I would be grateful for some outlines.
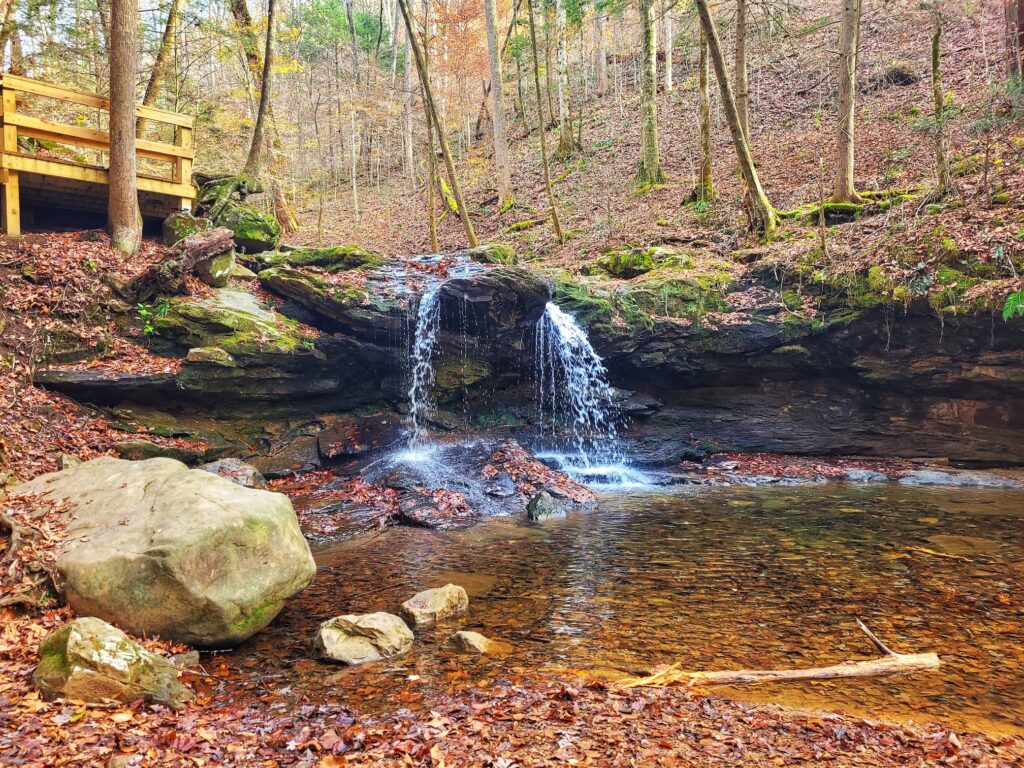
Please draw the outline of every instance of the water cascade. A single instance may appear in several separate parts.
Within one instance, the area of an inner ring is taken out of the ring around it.
[[[604,484],[646,484],[642,474],[626,466],[616,428],[616,411],[613,394],[603,361],[593,348],[585,331],[572,316],[550,301],[537,325],[535,375],[539,430],[544,452],[537,455],[580,481]],[[568,439],[559,436],[562,424],[568,429]]]

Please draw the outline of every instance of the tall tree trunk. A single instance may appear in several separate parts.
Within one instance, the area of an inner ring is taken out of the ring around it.
[[[345,0],[344,5],[347,23],[350,34],[350,50],[352,61],[353,77],[357,85],[360,81],[360,71],[358,51],[358,43],[356,31],[354,23],[353,0]]]
[[[405,49],[403,79],[403,109],[402,114],[404,159],[406,172],[412,186],[416,186],[416,176],[415,159],[413,143],[414,138],[412,109],[413,105],[411,46],[409,36],[405,33]]]
[[[569,90],[566,15],[565,0],[555,0],[556,69],[559,131],[559,143],[557,153],[559,157],[567,157],[573,153],[575,146],[569,107]]]
[[[432,92],[422,51],[418,42],[413,35],[414,26],[407,0],[400,0],[400,5],[407,29],[411,39],[413,52],[424,93],[425,106],[430,112],[452,190],[467,239],[470,247],[476,247],[478,243],[469,215],[446,136]]]
[[[276,0],[268,0],[267,11],[267,27],[259,105],[250,148],[243,172],[247,177],[258,178],[262,171],[267,116],[272,95],[273,81],[274,38],[275,34]]]
[[[948,164],[946,142],[946,105],[942,82],[941,63],[941,42],[943,27],[941,0],[933,0],[933,32],[931,40],[931,74],[935,129],[936,185],[930,196],[932,200],[941,200],[952,192],[953,184]]]
[[[715,196],[712,161],[711,111],[709,87],[710,75],[710,67],[707,38],[702,27],[699,37],[698,94],[698,106],[700,141],[700,161],[698,179],[693,195],[694,199],[700,201],[712,201]]]
[[[428,229],[432,252],[437,253],[440,249],[438,238],[436,207],[436,195],[438,187],[438,177],[434,139],[433,121],[429,110],[426,105],[426,97],[421,83],[421,98],[423,102],[427,137],[428,161],[427,197],[428,209]],[[432,37],[430,14],[430,8],[431,0],[423,0],[424,14],[423,54],[424,70],[429,78],[432,54],[430,42]],[[410,43],[410,50],[413,36],[408,29]]]
[[[672,93],[674,86],[673,59],[674,39],[673,20],[671,15],[672,5],[672,0],[662,0],[662,8],[664,43],[664,65],[663,86],[665,93]]]
[[[746,141],[750,141],[749,119],[748,115],[749,97],[748,74],[746,49],[747,39],[747,15],[748,11],[747,0],[737,0],[736,11],[736,37],[734,74],[736,83],[736,105],[742,131]]]
[[[595,60],[596,89],[598,96],[606,95],[608,88],[607,55],[604,27],[605,19],[605,9],[601,7],[595,7],[594,18]]]
[[[493,117],[492,122],[492,133],[494,149],[494,158],[500,209],[505,210],[510,206],[513,200],[510,160],[503,100],[503,83],[501,69],[501,59],[497,39],[497,25],[495,0],[485,0],[485,6],[488,52],[491,78],[490,91]]]
[[[241,37],[243,53],[245,57],[247,66],[254,88],[258,88],[262,75],[262,65],[258,48],[258,42],[252,18],[247,5],[247,0],[230,0],[230,9]]]
[[[1004,4],[1006,60],[1007,79],[1019,77],[1024,73],[1024,0],[1003,0]]]
[[[350,178],[354,220],[358,225],[361,219],[359,202],[358,183],[359,133],[355,108],[350,107]],[[354,93],[349,103],[354,105]]]
[[[856,191],[854,185],[856,71],[859,45],[859,32],[861,12],[861,0],[843,0],[842,19],[839,42],[838,90],[838,120],[836,170],[832,199],[836,202],[860,202],[861,198]]]
[[[110,163],[108,179],[108,223],[112,247],[125,256],[133,255],[141,245],[142,223],[138,201],[135,141],[136,95],[135,89],[138,61],[138,0],[113,0],[111,8],[109,110]]]
[[[155,106],[164,80],[165,80],[172,53],[177,30],[181,4],[182,0],[171,0],[167,21],[142,102],[146,106]],[[137,136],[143,137],[147,129],[147,120],[139,119],[137,127]]]
[[[777,227],[777,216],[761,185],[749,148],[740,125],[736,104],[718,33],[710,14],[706,0],[695,0],[701,25],[707,38],[709,53],[719,84],[723,108],[730,131],[742,175],[749,191],[748,204],[750,208],[751,227],[756,231],[769,236]]]
[[[656,41],[655,36],[653,0],[639,0],[642,48],[641,77],[641,156],[637,176],[637,185],[643,189],[662,183],[665,179],[660,163],[658,139],[656,96]]]
[[[538,128],[539,132],[545,185],[552,225],[559,243],[564,242],[564,237],[555,203],[551,181],[546,142],[546,134],[543,117],[542,100],[542,92],[540,80],[538,50],[536,36],[535,16],[533,6],[533,0],[527,0],[533,64],[534,79],[537,103]]]

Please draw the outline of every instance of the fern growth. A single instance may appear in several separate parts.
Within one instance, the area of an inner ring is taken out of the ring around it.
[[[1003,317],[1004,321],[1008,321],[1012,318],[1018,316],[1024,316],[1024,289],[1010,294],[1006,298],[1003,310]]]

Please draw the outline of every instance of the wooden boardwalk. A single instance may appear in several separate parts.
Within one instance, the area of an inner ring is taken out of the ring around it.
[[[103,213],[107,211],[109,139],[107,131],[92,127],[40,118],[27,113],[24,102],[31,99],[36,113],[71,114],[77,123],[104,123],[110,104],[106,98],[10,74],[0,74],[0,126],[2,130],[2,151],[0,155],[0,181],[3,193],[3,229],[8,236],[20,236],[22,207],[43,206],[55,209]],[[174,143],[143,139],[137,139],[137,154],[140,160],[138,183],[140,208],[145,218],[162,218],[177,210],[190,209],[197,193],[191,180],[193,158],[193,119],[187,115],[139,105],[136,110],[137,116],[159,127],[170,125]],[[70,147],[85,150],[91,157],[78,156]],[[31,149],[40,147],[62,150],[32,153]]]

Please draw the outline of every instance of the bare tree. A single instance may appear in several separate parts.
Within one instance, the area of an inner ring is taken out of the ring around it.
[[[933,201],[941,200],[953,191],[953,182],[948,163],[946,142],[947,138],[945,124],[948,116],[942,82],[941,61],[941,41],[943,30],[943,20],[941,0],[933,0],[933,31],[931,41],[931,75],[934,116],[934,136],[936,163],[936,186],[927,197]]]
[[[451,185],[452,192],[470,247],[475,247],[479,244],[473,228],[462,192],[461,184],[457,176],[451,152],[434,98],[420,44],[414,34],[414,25],[408,0],[398,0],[410,39],[417,68],[422,86],[425,108],[429,111],[430,115]]]
[[[746,48],[747,38],[747,15],[748,11],[747,0],[737,0],[736,9],[736,37],[734,75],[736,83],[736,90],[737,110],[745,139],[749,142],[750,138],[748,110],[749,104],[749,92]]]
[[[565,0],[554,0],[555,4],[556,70],[559,134],[559,143],[557,153],[558,157],[567,157],[575,151],[575,144],[570,116],[569,100],[568,60]]]
[[[169,67],[179,20],[181,4],[182,0],[171,0],[168,17],[142,102],[146,106],[155,106]],[[147,127],[145,120],[139,119],[137,129],[137,134],[140,138],[145,134]]]
[[[698,201],[712,201],[715,195],[712,160],[711,112],[709,86],[710,78],[710,67],[707,38],[702,28],[699,35],[698,96],[698,107],[700,142],[700,160],[697,182],[692,197]]]
[[[707,39],[709,53],[719,85],[723,108],[732,138],[742,176],[748,190],[747,202],[751,226],[754,231],[769,235],[776,229],[778,221],[777,216],[761,184],[746,140],[741,127],[730,80],[717,30],[712,20],[706,0],[695,0],[701,25]]]
[[[595,1],[593,34],[594,32],[596,89],[598,96],[603,96],[608,90],[607,55],[604,26],[606,12],[600,0]]]
[[[666,93],[672,93],[674,86],[673,60],[674,38],[673,21],[671,13],[673,4],[671,0],[662,0],[662,12],[664,43],[664,63],[663,88]]]
[[[841,29],[839,38],[838,105],[837,158],[832,200],[836,202],[861,202],[862,199],[856,191],[854,184],[856,74],[859,44],[859,34],[861,14],[861,0],[843,0]]]
[[[559,219],[555,203],[550,176],[542,103],[543,103],[539,69],[539,63],[533,0],[527,0],[528,13],[533,63],[534,82],[537,101],[537,108],[538,126],[546,192],[549,204],[549,211],[558,243],[564,242],[564,236]]]
[[[109,109],[110,161],[108,181],[108,224],[113,248],[126,256],[134,254],[141,245],[142,224],[137,191],[137,173],[135,144],[136,94],[135,89],[138,61],[138,0],[113,0],[111,7]]]
[[[276,26],[275,22],[276,8],[276,0],[268,0],[267,11],[267,30],[262,73],[259,105],[251,143],[243,172],[247,177],[258,178],[262,171],[263,155],[267,117],[273,90],[273,66],[274,50],[273,46]]]
[[[1003,0],[1004,6],[1006,57],[1006,66],[1008,78],[1020,77],[1024,72],[1024,0]]]
[[[656,95],[656,48],[653,0],[639,0],[642,47],[641,78],[641,156],[637,176],[637,183],[640,188],[645,188],[662,183],[665,177],[660,165],[658,138]]]
[[[503,85],[501,67],[501,59],[497,39],[497,24],[495,4],[494,0],[485,0],[485,7],[488,53],[491,79],[490,90],[493,116],[492,125],[492,134],[494,149],[494,158],[500,209],[505,210],[510,206],[513,200],[510,160],[503,100]]]

